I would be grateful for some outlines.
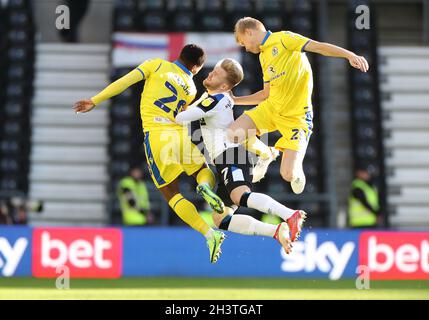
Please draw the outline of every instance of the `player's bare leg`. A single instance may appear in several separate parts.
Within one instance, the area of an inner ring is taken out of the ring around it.
[[[291,183],[292,190],[295,194],[299,194],[303,192],[305,186],[306,180],[305,175],[303,171],[303,160],[305,155],[304,153],[288,149],[284,149],[283,152],[282,160],[280,169],[280,173],[283,179]]]
[[[256,135],[257,131],[257,127],[251,118],[245,114],[243,114],[231,124],[228,129],[228,138],[231,142],[238,143],[242,143],[246,140]]]
[[[211,263],[215,263],[218,259],[221,252],[220,248],[225,236],[223,232],[213,230],[200,216],[195,206],[191,202],[184,198],[179,189],[179,180],[178,178],[169,184],[159,189],[170,206],[173,210],[180,218],[194,229],[205,236],[210,253],[210,259]]]

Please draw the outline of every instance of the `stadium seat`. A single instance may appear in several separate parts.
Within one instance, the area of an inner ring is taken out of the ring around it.
[[[177,12],[184,11],[188,11],[190,12],[194,10],[193,1],[191,0],[166,0],[166,9],[169,11]]]
[[[113,156],[128,156],[128,157],[132,156],[132,153],[133,149],[131,146],[131,144],[125,141],[121,142],[123,143],[116,142],[110,145],[110,151],[112,155]]]
[[[9,48],[8,53],[8,58],[11,63],[21,63],[25,65],[31,65],[33,60],[34,60],[34,53],[26,48],[24,47],[20,47],[17,46]]]
[[[356,103],[360,104],[363,103],[369,103],[373,102],[375,97],[374,96],[371,88],[369,87],[362,87],[364,86],[360,87],[359,86],[359,90],[355,90],[355,97]]]
[[[368,144],[368,145],[359,144],[357,148],[357,154],[359,157],[360,158],[365,158],[369,160],[374,160],[377,158],[378,154],[376,147]]]
[[[208,12],[206,11],[212,12],[216,12],[216,11],[220,14],[223,9],[222,1],[220,0],[196,0],[196,9],[200,12]]]
[[[133,106],[132,106],[128,103],[120,101],[116,101],[112,106],[112,117],[113,117],[119,121],[124,120],[129,120],[136,116],[136,112],[132,109],[138,109]]]
[[[139,11],[148,10],[163,10],[165,7],[165,1],[161,0],[137,0],[137,6]]]
[[[293,12],[298,13],[309,12],[313,11],[312,10],[311,0],[292,0],[292,4]]]
[[[118,139],[130,138],[132,131],[131,125],[128,123],[117,123],[119,122],[115,123],[111,126],[111,133],[113,138],[120,138]]]
[[[137,0],[116,0],[114,4],[115,11],[120,11],[125,10],[132,11],[136,10],[137,6]],[[141,2],[149,2],[147,1],[138,1]]]
[[[30,68],[28,68],[24,65],[20,64],[10,64],[8,69],[8,73],[7,76],[9,80],[14,81],[23,81],[30,73],[31,75],[31,70],[27,70]]]
[[[139,19],[141,22],[140,28],[143,32],[148,30],[157,32],[162,31],[167,31],[169,27],[169,20],[167,15],[166,12],[162,11],[146,11],[146,13],[142,15],[140,15]]]
[[[296,32],[302,34],[306,36],[310,36],[312,33],[312,27],[311,16],[309,15],[299,14],[301,15],[296,15],[292,16],[291,21],[292,30],[296,30]]]
[[[356,86],[362,86],[360,85],[367,86],[372,86],[373,84],[373,77],[370,73],[358,72],[353,72],[352,75],[352,79],[353,87]]]
[[[353,117],[359,121],[367,122],[370,121],[374,122],[376,119],[376,115],[373,109],[371,104],[362,104],[357,106],[353,112]]]
[[[371,140],[376,138],[376,132],[374,126],[375,123],[367,122],[360,122],[355,126],[357,126],[356,130],[358,135],[358,138],[364,140],[366,139]]]
[[[237,11],[248,12],[253,11],[254,8],[251,0],[229,0],[231,1],[226,1],[225,6],[226,11]]]
[[[269,30],[283,30],[285,26],[284,19],[284,17],[281,13],[277,14],[273,13],[269,14],[265,13],[261,16],[261,20],[264,21],[264,24],[268,31]]]
[[[200,19],[199,25],[200,25],[202,31],[223,31],[225,28],[225,20],[222,14],[220,13],[203,13]]]
[[[284,5],[282,1],[280,0],[255,0],[255,11],[260,12],[280,12],[284,10]]]
[[[114,29],[117,31],[129,31],[136,30],[137,28],[137,20],[136,13],[133,11],[127,11],[123,10],[125,11],[119,11],[115,13],[114,24]]]
[[[16,10],[29,11],[32,9],[31,4],[31,0],[8,0],[8,6],[9,10]]]
[[[191,12],[181,11],[177,11],[173,20],[173,27],[175,31],[191,31],[195,30],[195,27],[194,23],[195,19],[194,14]]]

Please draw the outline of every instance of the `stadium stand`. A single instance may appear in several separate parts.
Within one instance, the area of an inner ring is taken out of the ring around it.
[[[351,127],[353,164],[355,170],[360,167],[365,167],[375,180],[379,192],[380,212],[384,219],[384,224],[388,225],[388,217],[386,209],[386,194],[384,156],[384,147],[382,135],[381,113],[378,71],[377,40],[377,28],[361,29],[356,28],[354,20],[350,19],[353,23],[348,23],[348,34],[349,48],[358,54],[366,57],[371,68],[365,74],[355,69],[349,68],[349,88],[351,105]],[[370,1],[364,1],[358,2],[354,0],[349,0],[349,13],[350,17],[354,17],[356,5],[367,5],[370,9],[374,9]]]
[[[106,74],[109,67],[109,49],[108,45],[90,44],[55,44],[41,43],[36,46],[35,81],[36,92],[32,104],[33,110],[31,124],[33,129],[30,178],[30,197],[44,201],[45,205],[43,215],[32,215],[32,223],[36,225],[47,225],[86,224],[102,225],[107,222],[106,209],[107,195],[105,185],[108,178],[107,169],[108,155],[107,151],[108,139],[107,128],[109,120],[106,104],[86,116],[73,115],[70,104],[84,96],[91,96],[94,92],[103,88],[107,83]]]
[[[427,131],[429,120],[429,111],[428,107],[429,95],[427,91],[429,80],[429,48],[415,47],[391,47],[381,47],[379,52],[382,63],[380,67],[384,134],[386,147],[387,185],[388,186],[387,201],[391,215],[391,224],[395,227],[421,227],[429,225],[429,218],[427,214],[429,203],[428,193],[429,187],[429,165],[427,161],[429,157],[429,136]]]
[[[32,85],[33,79],[34,45],[34,28],[31,1],[19,0],[13,0],[0,7],[0,46],[1,50],[0,65],[0,98],[4,105],[0,109],[1,128],[0,137],[0,191],[10,193],[27,193],[31,128],[30,123],[30,105],[33,89]]]

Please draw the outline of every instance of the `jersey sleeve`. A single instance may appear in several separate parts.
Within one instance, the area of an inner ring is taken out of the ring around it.
[[[175,122],[182,125],[185,123],[190,122],[204,118],[206,115],[204,111],[199,108],[191,108],[177,114],[175,118]]]
[[[206,117],[212,115],[216,112],[216,108],[221,101],[224,95],[220,94],[216,94],[218,95],[210,95],[199,103],[196,107],[201,110],[205,113]]]
[[[288,31],[282,31],[280,40],[282,44],[287,50],[296,51],[304,51],[305,47],[310,40],[310,39],[306,37],[299,34]]]
[[[159,68],[163,62],[162,59],[149,59],[151,60],[147,60],[138,66],[136,69],[137,70],[141,73],[144,79],[148,79],[151,73],[152,73],[159,69]]]
[[[124,76],[112,83],[104,89],[99,93],[91,98],[91,101],[96,105],[97,105],[106,100],[121,93],[129,87],[134,84],[142,80],[143,80],[142,76],[139,72],[134,69]]]
[[[267,72],[262,55],[261,53],[259,56],[260,64],[262,69],[263,77],[263,82],[266,83],[270,82],[270,77],[268,73]]]

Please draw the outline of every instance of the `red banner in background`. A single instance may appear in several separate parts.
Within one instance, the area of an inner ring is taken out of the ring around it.
[[[122,271],[122,231],[118,229],[76,228],[35,228],[33,232],[33,276],[48,278],[60,276],[59,272],[63,272],[63,268],[58,267],[65,266],[69,268],[71,278],[120,278]]]
[[[384,279],[388,279],[392,280],[399,279],[429,279],[429,233],[419,232],[368,232],[361,233],[359,244],[359,265],[365,265],[369,267],[370,273],[371,280]]]

